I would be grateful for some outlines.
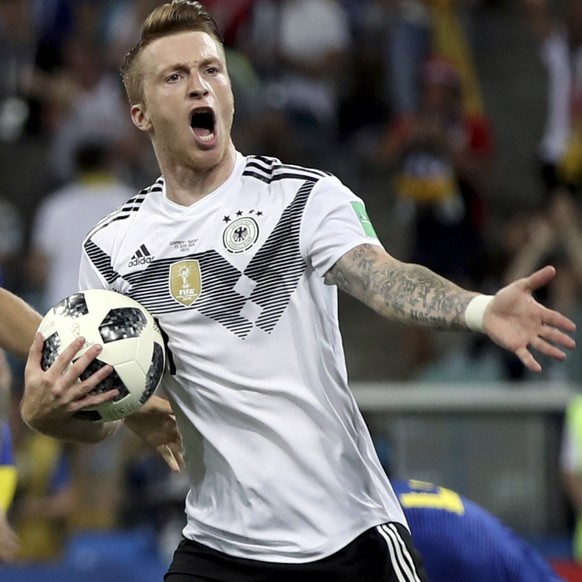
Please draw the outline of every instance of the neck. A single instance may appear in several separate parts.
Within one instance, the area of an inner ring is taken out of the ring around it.
[[[224,156],[217,164],[209,168],[194,168],[190,166],[178,165],[164,167],[160,164],[166,185],[166,196],[172,201],[183,206],[190,206],[217,189],[229,178],[234,168],[236,157],[235,145],[231,145]]]

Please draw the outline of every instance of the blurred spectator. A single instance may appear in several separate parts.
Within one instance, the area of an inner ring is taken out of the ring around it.
[[[423,65],[422,102],[413,115],[396,118],[389,128],[380,144],[377,158],[380,164],[393,170],[398,217],[409,225],[412,242],[410,260],[425,266],[463,286],[477,289],[484,275],[484,247],[482,235],[485,223],[485,207],[482,194],[484,181],[492,152],[492,140],[488,120],[480,114],[467,115],[463,107],[461,80],[455,68],[444,59],[433,57]],[[433,334],[421,327],[407,332],[412,368],[423,365],[433,357]]]
[[[414,113],[420,105],[421,99],[421,87],[420,74],[422,65],[432,51],[431,23],[430,6],[425,0],[384,0],[384,4],[393,10],[390,19],[391,23],[387,32],[385,61],[387,69],[387,91],[390,96],[390,105],[395,116],[401,116]]]
[[[550,10],[547,0],[523,0],[530,21],[541,41],[541,58],[547,72],[547,110],[545,128],[539,148],[542,176],[547,196],[560,186],[565,187],[574,192],[580,192],[582,188],[582,4],[577,0],[568,0],[565,18],[561,21],[553,16]]]
[[[390,99],[390,105],[394,115],[398,117],[413,114],[421,104],[422,96],[422,65],[431,54],[445,58],[454,64],[462,77],[465,90],[463,98],[469,103],[478,100],[475,74],[473,68],[471,50],[467,32],[476,0],[374,0],[377,15],[384,12],[384,17],[376,19],[385,23],[384,55],[386,92]]]
[[[241,30],[247,22],[251,14],[252,8],[257,0],[202,0],[202,2],[210,12],[215,20],[222,35],[226,46],[229,47],[237,46],[240,40],[239,37]]]
[[[29,114],[29,108],[24,96],[25,81],[32,71],[37,49],[37,33],[34,26],[30,0],[8,0],[0,3],[0,139],[10,141],[20,137],[24,130]]]
[[[127,106],[119,79],[105,69],[102,48],[91,38],[76,36],[69,39],[64,46],[63,67],[49,73],[36,69],[29,83],[29,94],[42,101],[44,122],[51,135],[50,160],[54,180],[60,183],[72,179],[75,169],[75,152],[80,144],[90,141],[107,140],[113,141],[117,149],[117,160],[120,165],[130,161],[136,150],[127,144],[137,140],[136,131],[131,125],[127,111]]]
[[[105,38],[104,47],[108,67],[114,71],[118,70],[125,55],[135,43],[139,35],[141,26],[147,15],[161,2],[157,0],[122,0],[115,3],[106,22],[104,34]]]
[[[539,298],[552,307],[566,314],[580,325],[582,321],[582,222],[579,206],[569,191],[563,188],[556,188],[543,210],[527,213],[520,212],[508,221],[503,230],[502,238],[507,259],[501,282],[502,285],[521,277],[526,276],[530,269],[536,269],[548,264],[553,264],[557,270],[556,276],[549,286],[543,291],[544,296]],[[577,384],[582,380],[582,358],[574,356],[561,367],[548,365],[548,375],[560,373],[562,377]],[[530,377],[516,359],[504,360],[511,379],[525,379]]]
[[[28,262],[28,276],[33,284],[44,291],[44,304],[40,309],[43,313],[62,299],[78,290],[78,273],[83,239],[97,221],[124,203],[134,195],[134,190],[117,179],[112,169],[114,162],[111,142],[86,142],[78,147],[76,154],[77,175],[75,179],[46,198],[39,207],[34,220],[30,254]]]
[[[378,159],[382,164],[395,168],[395,192],[398,198],[401,216],[414,218],[414,239],[412,259],[462,284],[474,284],[480,277],[482,243],[480,235],[484,225],[485,212],[482,190],[492,151],[492,138],[488,121],[484,116],[468,116],[463,109],[461,81],[456,71],[446,60],[431,58],[423,66],[423,96],[421,106],[410,119],[396,119],[387,132],[378,152]]]
[[[15,205],[7,200],[0,197],[0,286],[7,286],[7,282],[10,278],[10,272],[16,258],[21,252],[23,248],[24,234],[24,226],[19,212]]]
[[[29,429],[21,422],[14,435],[16,466],[19,480],[14,505],[14,521],[15,529],[20,540],[20,549],[16,558],[25,561],[43,561],[59,557],[63,549],[68,533],[68,525],[74,502],[71,481],[70,459],[66,445]]]
[[[279,140],[292,141],[300,157],[311,158],[308,163],[313,163],[313,156],[320,160],[332,149],[336,134],[337,111],[351,40],[347,17],[337,0],[256,0],[249,23],[249,31],[244,36],[246,43],[244,49],[265,84],[265,95],[268,105],[283,112],[290,128],[279,136]]]
[[[530,208],[520,210],[501,220],[501,225],[490,233],[491,244],[489,249],[488,274],[487,278],[490,286],[501,286],[525,275],[529,267],[536,270],[548,263],[555,244],[555,235],[548,218]],[[477,336],[473,343],[473,355],[478,358],[492,353],[495,362],[499,364],[499,379],[515,382],[533,379],[517,357],[512,354],[506,354],[495,345],[488,345]],[[545,288],[542,292],[543,298],[538,292],[538,298],[552,303],[547,296],[548,292]],[[556,277],[560,277],[559,271]],[[548,362],[548,368],[552,365]],[[565,362],[565,366],[571,365]]]

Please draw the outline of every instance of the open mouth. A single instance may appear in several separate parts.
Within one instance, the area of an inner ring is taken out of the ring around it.
[[[209,108],[201,108],[193,111],[190,120],[190,125],[196,137],[202,141],[208,143],[212,141],[215,136],[215,120],[213,111]]]

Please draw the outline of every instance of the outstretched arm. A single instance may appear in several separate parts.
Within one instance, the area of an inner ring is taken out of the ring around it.
[[[463,289],[446,279],[419,265],[399,261],[376,245],[360,245],[343,256],[326,275],[326,282],[337,286],[369,306],[382,316],[405,323],[425,326],[443,330],[468,329],[466,318],[467,307],[479,294]],[[549,282],[555,274],[553,267],[546,267],[529,276],[518,280],[501,289],[487,305],[483,313],[482,324],[483,331],[496,343],[517,355],[524,365],[534,372],[538,372],[542,369],[530,351],[530,347],[554,359],[562,360],[567,356],[561,348],[572,349],[576,344],[568,334],[575,331],[574,323],[557,312],[545,307],[533,299],[532,293]]]

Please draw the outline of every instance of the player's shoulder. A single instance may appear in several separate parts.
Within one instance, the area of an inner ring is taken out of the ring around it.
[[[257,180],[265,184],[272,184],[278,182],[310,181],[315,182],[334,176],[330,173],[323,170],[294,164],[284,163],[280,159],[273,157],[258,155],[250,155],[246,156],[245,165],[243,172],[243,178],[248,178],[252,180]]]
[[[144,212],[146,202],[150,196],[163,193],[163,178],[159,178],[153,184],[141,190],[136,194],[130,197],[116,209],[101,219],[88,234],[87,240],[99,234],[105,234],[111,232],[117,232],[125,229],[129,229],[134,219],[138,216],[140,212]]]

